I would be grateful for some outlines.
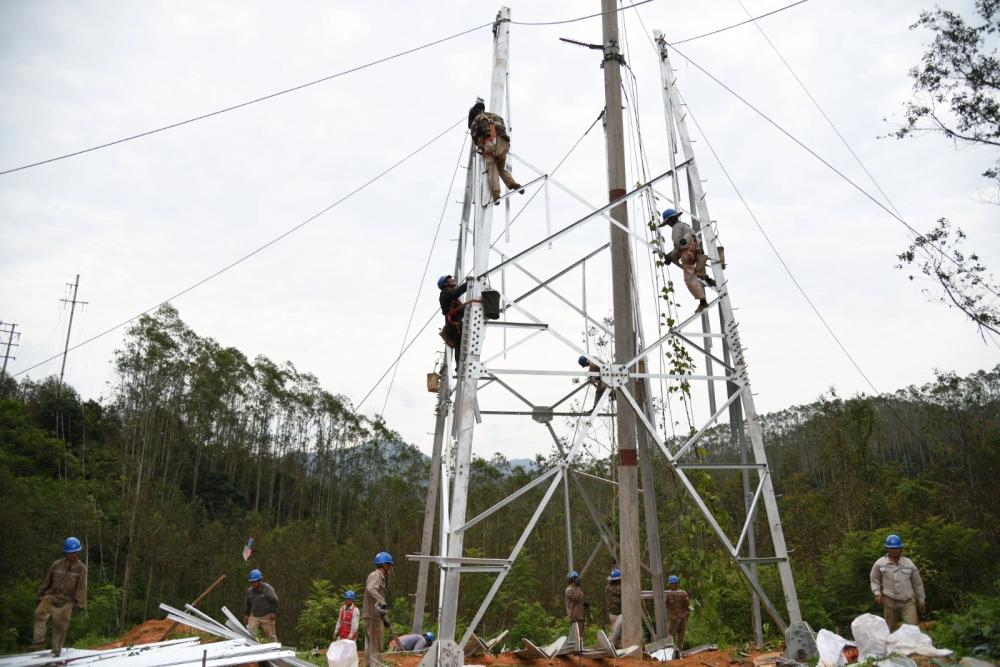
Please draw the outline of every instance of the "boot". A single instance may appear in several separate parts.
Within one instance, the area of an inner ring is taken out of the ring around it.
[[[708,308],[708,303],[704,298],[699,301],[699,304],[694,314],[700,313]]]

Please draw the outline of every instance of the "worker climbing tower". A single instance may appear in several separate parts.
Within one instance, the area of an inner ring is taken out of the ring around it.
[[[581,496],[601,538],[582,570],[586,571],[600,548],[623,566],[623,645],[642,643],[640,590],[644,571],[649,575],[655,619],[646,624],[653,638],[666,638],[662,561],[669,558],[669,543],[662,551],[654,485],[671,481],[686,494],[687,505],[703,518],[746,583],[754,601],[754,635],[760,640],[760,607],[781,631],[802,621],[734,308],[716,222],[711,219],[686,122],[687,117],[661,33],[656,33],[667,140],[659,154],[670,168],[626,191],[623,164],[611,165],[623,142],[619,70],[621,62],[614,0],[604,0],[603,63],[608,113],[604,115],[609,157],[609,203],[596,206],[511,150],[517,168],[535,171],[537,178],[518,181],[544,201],[545,235],[516,251],[498,250],[492,232],[495,211],[504,213],[505,238],[510,238],[510,192],[494,203],[482,159],[470,152],[455,276],[467,284],[461,352],[454,370],[445,349],[421,553],[407,556],[420,565],[413,628],[420,632],[426,604],[430,564],[440,571],[438,634],[421,665],[462,666],[465,648],[553,496],[562,487],[566,517],[567,569],[575,569],[569,508],[571,488]],[[644,223],[629,228],[626,207],[641,202],[669,205],[690,217],[715,283],[708,310],[665,318],[660,290],[640,290],[639,256],[653,257],[660,244]],[[522,489],[468,519],[473,448],[500,419],[529,419],[546,432],[542,440],[559,454]],[[598,427],[612,433],[617,447],[620,533],[616,536],[582,485],[573,465]],[[506,507],[542,493],[510,552],[487,558],[466,556],[465,536]],[[688,475],[693,469],[706,474],[741,474],[746,510],[738,520],[717,516]],[[510,10],[502,7],[495,22],[490,95],[486,109],[510,120],[508,83]],[[705,394],[708,409],[690,410],[697,423],[679,437],[661,414],[666,397],[655,406],[654,383],[675,385],[691,401]],[[587,269],[613,283],[614,314],[609,322],[593,316],[587,305]],[[496,576],[472,617],[458,619],[462,575],[487,572]],[[614,356],[592,351],[589,340],[559,326],[552,304],[582,320],[586,329],[614,342]],[[551,232],[550,191],[554,189],[587,208],[587,214]],[[559,347],[569,356],[583,355],[600,370],[552,368],[553,355],[531,351],[542,338]],[[556,260],[557,253],[602,224],[611,229],[611,240],[578,256]],[[759,566],[776,565],[784,601],[782,611],[760,584]],[[608,387],[591,405],[557,410],[594,383]],[[699,453],[708,433],[717,435],[727,421],[727,443],[709,459]],[[526,405],[519,410],[494,410],[491,390]],[[548,250],[544,268],[559,266],[549,277],[537,277],[527,262]],[[579,382],[572,391],[535,398],[559,379]],[[581,297],[567,294],[563,283],[573,274],[582,274]],[[653,456],[661,456],[673,480],[654,479]],[[765,525],[770,549],[762,556],[755,529],[759,518]],[[682,354],[693,360],[688,366],[662,365],[664,356]],[[557,416],[573,423],[568,436],[560,437],[552,425]],[[643,335],[653,316],[658,330],[654,341]],[[511,273],[527,283],[523,292],[516,294]],[[440,528],[438,551],[432,552],[435,520]],[[465,623],[464,635],[456,637],[458,626]],[[639,546],[644,526],[646,549]]]

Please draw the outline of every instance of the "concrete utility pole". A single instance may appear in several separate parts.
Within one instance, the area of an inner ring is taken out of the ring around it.
[[[622,646],[642,645],[640,549],[636,423],[634,414],[625,400],[618,400],[617,436],[619,455],[619,505],[620,539],[619,567],[622,571]],[[619,45],[617,5],[616,0],[602,0],[602,39],[604,55],[605,115],[609,200],[613,202],[626,194],[626,175],[624,150],[621,87],[621,69],[622,57]],[[622,230],[611,224],[611,249],[615,347],[615,365],[624,364],[635,356],[635,332],[630,279],[631,267],[629,236]],[[627,206],[624,202],[610,210],[611,218],[628,227]],[[635,396],[634,386],[629,392]]]
[[[0,370],[0,379],[6,375],[7,364],[9,359],[16,359],[16,357],[10,355],[11,346],[17,347],[19,345],[13,342],[15,336],[20,337],[21,333],[15,331],[17,325],[14,323],[5,326],[4,322],[0,321],[0,334],[7,334],[8,339],[6,345],[6,349],[3,358],[2,370]]]
[[[73,287],[73,295],[71,300],[61,299],[60,302],[71,304],[71,310],[69,320],[66,340],[60,374],[60,385],[62,385],[63,381],[70,338],[75,310],[77,304],[85,305],[89,302],[78,301],[77,296],[80,276],[77,274],[74,284],[66,284]]]

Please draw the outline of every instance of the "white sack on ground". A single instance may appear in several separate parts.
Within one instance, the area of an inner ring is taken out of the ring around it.
[[[841,667],[848,664],[843,654],[843,648],[851,642],[842,637],[825,629],[821,629],[816,636],[816,643],[819,656],[818,667]]]
[[[855,618],[851,625],[852,634],[859,650],[859,663],[869,658],[881,656],[886,654],[886,640],[889,635],[889,628],[884,618],[868,613]]]
[[[331,643],[328,649],[327,654],[328,667],[358,667],[358,656],[356,642],[346,639],[342,639]]]
[[[902,624],[896,631],[890,634],[886,640],[886,648],[889,652],[906,655],[911,654],[917,654],[932,657],[950,656],[951,650],[935,648],[930,637],[920,631],[916,625]]]

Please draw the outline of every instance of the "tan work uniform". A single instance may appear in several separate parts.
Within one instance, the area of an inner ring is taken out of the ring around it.
[[[583,640],[584,628],[584,622],[586,614],[586,610],[584,604],[584,592],[579,586],[570,584],[565,591],[565,606],[567,615],[571,625],[576,624],[578,627],[581,644],[577,649],[581,648]]]
[[[671,238],[674,249],[666,256],[671,260],[679,263],[682,269],[685,284],[694,298],[700,300],[705,298],[704,288],[698,278],[707,276],[706,270],[707,256],[698,249],[698,240],[689,224],[678,221],[671,226]]]
[[[621,580],[607,582],[605,589],[605,597],[611,630],[610,640],[612,644],[617,647],[620,643],[622,631],[621,614]]]
[[[74,607],[82,611],[87,605],[87,568],[81,560],[71,561],[61,557],[50,565],[38,593],[38,602],[34,615],[33,646],[39,647],[44,644],[47,621],[52,617],[52,648],[54,655],[59,656],[63,647]]]
[[[381,569],[377,568],[368,575],[365,586],[362,615],[365,621],[365,667],[373,667],[377,664],[373,661],[379,659],[382,654],[384,635],[384,617],[376,608],[376,604],[387,606],[385,597],[386,579],[385,575]]]
[[[683,650],[684,639],[689,611],[689,597],[687,591],[679,590],[667,590],[664,595],[667,609],[668,621],[668,634],[673,638],[674,646],[679,650]]]
[[[873,595],[882,597],[883,614],[890,631],[895,631],[901,621],[915,626],[918,622],[916,604],[925,605],[924,587],[917,567],[909,558],[902,556],[895,562],[887,556],[883,556],[874,563],[870,573],[870,582]]]
[[[276,629],[276,616],[279,600],[275,591],[271,585],[262,582],[259,590],[255,590],[252,584],[246,591],[246,614],[248,618],[247,628],[255,637],[258,629],[263,633],[268,642],[277,642]]]
[[[502,179],[508,190],[519,188],[517,182],[506,168],[506,157],[510,147],[510,139],[506,132],[504,121],[500,116],[487,112],[482,112],[473,119],[471,129],[475,144],[483,156],[487,170],[492,194],[494,199],[500,197],[500,187],[498,182]],[[496,140],[493,142],[488,129],[491,122],[496,130]]]

